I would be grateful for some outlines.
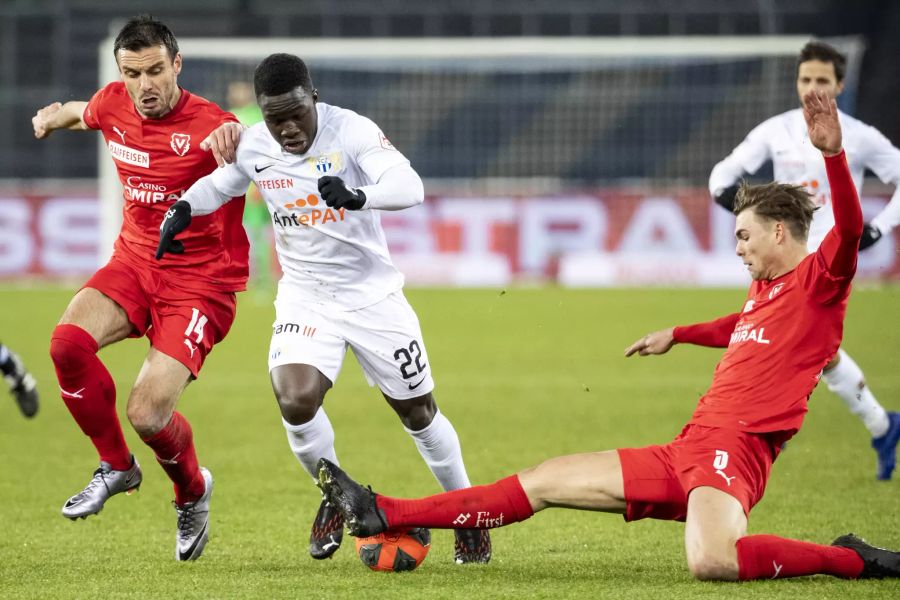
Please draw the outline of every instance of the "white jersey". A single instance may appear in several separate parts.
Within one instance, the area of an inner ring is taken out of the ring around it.
[[[317,180],[324,175],[340,176],[351,189],[376,183],[387,170],[400,165],[409,166],[409,161],[393,147],[374,122],[352,111],[320,102],[316,106],[318,118],[318,129],[313,143],[304,155],[286,153],[269,133],[264,123],[258,123],[242,133],[235,163],[217,170],[210,176],[216,188],[225,194],[242,195],[252,180],[267,204],[274,226],[277,255],[284,274],[280,285],[291,285],[293,295],[315,303],[353,310],[372,305],[403,287],[404,278],[391,261],[378,210],[339,210],[328,208],[318,194]]]
[[[768,160],[772,161],[775,181],[807,187],[819,209],[815,211],[809,234],[809,249],[814,251],[834,224],[829,185],[821,152],[810,143],[802,110],[798,108],[772,117],[753,129],[731,154],[713,168],[709,182],[710,192],[714,195],[738,182],[744,174],[753,174]],[[900,151],[877,129],[839,111],[839,118],[843,134],[843,143],[853,180],[858,190],[862,187],[865,170],[869,169],[885,183],[900,185]],[[890,207],[872,221],[884,232],[889,231],[900,222],[900,200],[900,190],[896,190]]]

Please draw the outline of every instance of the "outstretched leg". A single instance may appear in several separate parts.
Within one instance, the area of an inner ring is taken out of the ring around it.
[[[359,536],[374,535],[390,528],[424,527],[454,529],[487,529],[503,526],[529,518],[536,512],[552,506],[622,513],[625,509],[621,468],[617,452],[612,451],[568,456],[552,459],[534,468],[500,480],[492,484],[462,489],[413,500],[409,500],[377,495],[358,484],[332,463],[324,460],[320,462],[319,483],[326,495],[342,512],[352,534]]]

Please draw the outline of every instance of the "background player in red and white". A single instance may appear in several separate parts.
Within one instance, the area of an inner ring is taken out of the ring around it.
[[[100,512],[109,496],[139,488],[143,472],[125,442],[116,411],[116,392],[112,377],[96,355],[99,349],[128,337],[147,336],[151,346],[129,397],[127,411],[129,421],[174,483],[177,516],[176,560],[196,559],[202,552],[208,536],[208,510],[213,481],[208,470],[198,466],[190,424],[174,408],[187,383],[196,377],[213,346],[225,337],[235,317],[235,292],[245,288],[249,247],[241,225],[242,197],[217,214],[199,218],[181,242],[188,253],[171,255],[161,262],[154,260],[159,225],[171,204],[199,178],[217,168],[213,154],[200,148],[201,143],[216,127],[236,119],[216,105],[177,86],[182,60],[175,37],[164,24],[144,16],[130,20],[117,35],[113,49],[122,78],[98,91],[89,102],[54,103],[38,111],[33,120],[35,136],[40,139],[58,129],[101,130],[124,187],[123,225],[110,262],[94,274],[73,298],[52,335],[50,351],[66,406],[99,453],[100,465],[85,489],[67,500],[61,513],[72,520]]]
[[[829,546],[765,535],[747,535],[748,515],[763,494],[771,467],[783,443],[799,430],[807,409],[807,402],[822,369],[838,349],[863,225],[862,213],[841,143],[841,130],[834,100],[813,90],[803,98],[810,143],[822,152],[832,192],[835,223],[815,253],[809,254],[805,243],[814,206],[804,188],[778,183],[740,188],[735,202],[737,250],[753,279],[742,311],[707,323],[663,330],[646,335],[626,349],[626,356],[664,354],[677,342],[728,348],[714,371],[713,382],[681,434],[669,444],[556,458],[492,484],[410,501],[378,495],[362,487],[326,459],[320,461],[319,482],[327,497],[341,509],[351,534],[364,536],[406,527],[497,527],[520,521],[545,508],[560,507],[620,513],[629,521],[644,518],[685,520],[685,542],[688,568],[696,578],[713,580],[748,580],[827,574],[843,577],[900,577],[900,553],[874,548],[852,534],[839,537]]]
[[[171,247],[175,235],[184,230],[189,240],[195,225],[191,218],[228,209],[230,198],[245,191],[252,180],[267,204],[275,228],[276,250],[284,275],[279,284],[269,358],[270,376],[290,446],[305,470],[315,479],[317,461],[324,456],[335,462],[334,431],[322,405],[326,394],[338,377],[348,347],[352,349],[371,385],[377,385],[415,442],[416,447],[444,490],[451,490],[470,486],[457,434],[449,420],[438,410],[433,395],[434,381],[417,316],[402,294],[404,278],[391,261],[380,221],[380,210],[401,210],[424,201],[423,184],[405,156],[394,148],[375,123],[355,112],[320,102],[305,63],[295,56],[274,53],[259,64],[254,75],[255,94],[265,120],[242,133],[236,162],[198,181],[173,208],[161,230],[159,257]],[[310,535],[310,554],[319,560],[331,556],[342,542],[343,522],[332,506],[322,501]],[[488,562],[491,549],[487,531],[457,531],[455,549],[456,562]]]
[[[797,108],[770,118],[751,131],[743,142],[712,169],[709,182],[710,191],[718,204],[732,211],[738,181],[746,174],[755,173],[765,162],[772,161],[775,181],[805,186],[820,209],[814,213],[807,246],[814,251],[835,222],[830,207],[831,192],[822,162],[816,150],[804,142],[805,124],[801,109]],[[900,151],[876,129],[839,111],[851,174],[858,190],[862,189],[864,174],[869,169],[884,182],[897,186],[890,202],[864,229],[860,249],[868,248],[900,223]],[[896,466],[896,452],[900,434],[900,413],[886,411],[873,395],[860,368],[852,358],[841,349],[825,369],[823,377],[830,390],[840,397],[853,414],[858,416],[870,432],[878,460],[876,476],[881,480],[889,480]],[[807,44],[798,55],[797,90],[800,98],[812,88],[835,98],[843,91],[846,58],[828,44],[813,41]]]

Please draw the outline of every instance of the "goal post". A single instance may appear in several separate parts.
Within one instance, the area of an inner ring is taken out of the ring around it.
[[[254,66],[270,53],[285,52],[301,56],[308,64],[322,101],[354,110],[373,119],[410,159],[431,190],[539,193],[547,189],[593,189],[610,184],[704,185],[710,169],[761,120],[797,105],[795,86],[796,55],[811,36],[695,36],[680,37],[336,39],[332,38],[181,38],[179,44],[184,63],[178,84],[227,108],[225,93],[229,81],[251,81]],[[101,252],[107,259],[121,223],[122,197],[115,166],[100,138]],[[849,56],[842,107],[852,114],[864,42],[854,37],[826,39]],[[119,78],[110,37],[99,48],[100,86]]]

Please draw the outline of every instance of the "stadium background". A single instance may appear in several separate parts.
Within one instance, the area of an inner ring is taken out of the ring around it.
[[[741,285],[747,280],[732,255],[729,217],[710,204],[705,188],[709,171],[757,122],[796,105],[793,54],[773,59],[759,57],[631,60],[589,57],[567,61],[538,60],[511,66],[502,60],[446,60],[435,67],[385,63],[367,71],[320,56],[309,61],[323,100],[352,108],[374,119],[426,179],[429,201],[424,208],[384,216],[384,221],[395,258],[413,284],[506,285],[515,281],[554,281],[573,286],[656,285]],[[657,47],[659,36],[813,35],[826,37],[844,49],[855,47],[841,108],[875,126],[895,142],[900,136],[899,111],[889,110],[898,87],[891,70],[900,45],[890,33],[900,21],[900,8],[892,2],[721,2],[697,0],[687,3],[635,1],[623,9],[615,2],[355,2],[228,1],[214,7],[199,1],[124,3],[5,0],[0,6],[4,50],[0,68],[0,199],[0,278],[82,276],[91,273],[110,246],[110,238],[98,236],[97,167],[110,159],[98,157],[96,138],[58,133],[50,144],[35,142],[29,120],[35,108],[55,99],[88,98],[104,78],[98,66],[98,45],[121,25],[129,4],[173,22],[178,38],[308,38],[314,47],[316,38],[420,39],[431,47],[442,47],[438,38],[465,43],[466,37],[552,40],[632,37],[633,48]],[[218,61],[188,53],[180,84],[228,107],[228,83],[248,80],[257,59]],[[895,239],[887,239],[861,257],[861,278],[882,279],[900,277]],[[875,178],[865,189],[865,213],[876,213],[888,196]],[[107,69],[114,66],[111,56],[99,55]]]
[[[179,404],[194,426],[201,461],[216,475],[211,544],[197,565],[175,564],[170,557],[174,525],[170,486],[127,424],[126,437],[146,472],[140,494],[113,499],[101,516],[73,524],[59,517],[59,506],[93,469],[93,451],[59,400],[47,348],[50,332],[74,291],[99,260],[97,136],[62,132],[41,143],[32,138],[30,116],[50,100],[86,99],[98,86],[98,46],[125,17],[147,11],[167,22],[178,37],[391,37],[395,38],[533,36],[813,35],[864,42],[858,85],[844,107],[900,144],[896,56],[900,55],[900,5],[894,2],[654,0],[394,1],[170,0],[110,3],[97,0],[0,0],[0,339],[21,354],[38,380],[43,405],[35,421],[20,419],[12,402],[0,403],[0,461],[0,598],[210,597],[584,598],[890,598],[900,596],[896,582],[849,582],[824,578],[725,587],[693,582],[684,567],[683,530],[677,523],[643,522],[626,526],[617,517],[553,510],[519,526],[495,531],[495,558],[486,568],[460,569],[451,563],[452,537],[436,531],[431,554],[421,569],[407,577],[381,577],[363,568],[347,547],[323,564],[306,557],[305,537],[319,499],[285,446],[265,369],[272,305],[243,293],[236,325]],[[422,322],[438,385],[436,398],[459,432],[473,483],[489,482],[552,455],[659,442],[675,436],[707,386],[718,352],[680,347],[665,359],[622,360],[621,349],[648,330],[732,312],[744,299],[739,284],[723,289],[644,289],[641,284],[704,284],[696,261],[714,249],[734,264],[727,215],[705,197],[707,171],[754,123],[723,123],[733,131],[695,143],[694,133],[724,125],[705,110],[682,113],[691,124],[659,117],[637,100],[623,128],[586,132],[584,159],[559,158],[539,140],[526,150],[546,172],[537,180],[508,158],[518,149],[496,143],[498,134],[524,140],[530,132],[525,122],[481,123],[481,144],[459,139],[454,161],[445,161],[446,130],[392,131],[404,123],[381,113],[375,118],[428,180],[430,212],[407,220],[400,214],[385,220],[398,261],[413,280],[439,287],[407,292]],[[754,511],[750,529],[826,543],[840,533],[855,530],[882,546],[897,547],[898,486],[873,481],[874,461],[864,430],[833,395],[818,389],[805,428],[779,460],[764,501]],[[343,466],[378,490],[407,495],[431,494],[437,488],[399,424],[350,359],[327,401]],[[871,251],[866,284],[858,286],[849,308],[845,346],[863,367],[876,394],[888,408],[898,409],[900,332],[885,326],[897,309],[895,247],[882,242]],[[633,250],[644,252],[633,265],[594,285],[639,285],[630,289],[600,290],[505,284],[559,281],[566,244],[584,242],[627,260]],[[126,398],[147,348],[145,340],[128,340],[100,353],[116,380],[122,423]],[[223,81],[209,79],[188,54],[183,84],[225,103]],[[365,89],[334,101],[370,114],[380,106]],[[791,84],[775,99],[767,97],[758,119],[794,105]],[[650,98],[661,89],[649,80],[629,83],[633,98]],[[734,70],[734,100],[747,106],[747,79]],[[884,202],[886,190],[867,182],[868,210]],[[632,144],[649,121],[657,134],[654,145]],[[543,101],[532,113],[551,120],[552,104]],[[327,79],[315,79],[325,95],[338,93]],[[548,76],[545,99],[561,82]],[[447,289],[447,285],[484,285],[488,289]],[[480,210],[498,221],[485,228]],[[413,133],[435,142],[414,142]]]

